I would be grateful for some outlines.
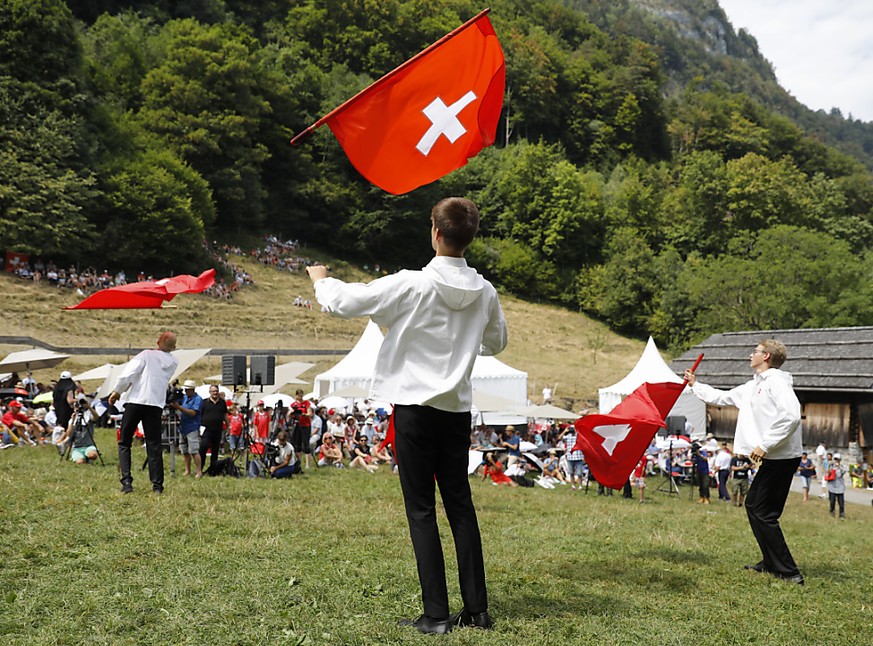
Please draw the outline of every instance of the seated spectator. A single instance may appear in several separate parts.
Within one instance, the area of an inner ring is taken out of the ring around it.
[[[547,458],[543,461],[543,476],[557,481],[566,485],[567,482],[563,472],[560,467],[560,463],[555,449],[549,449]]]
[[[380,449],[379,447],[379,443],[374,443],[371,449],[371,455],[373,456],[375,464],[384,463],[391,464],[393,461],[393,455],[391,449],[387,446]],[[381,442],[380,438],[379,442]]]
[[[16,446],[18,442],[18,438],[13,436],[13,434],[5,424],[0,421],[0,449],[10,448]]]
[[[39,426],[33,423],[27,415],[22,412],[22,404],[16,400],[12,400],[7,406],[7,410],[2,417],[2,422],[8,429],[13,444],[27,444],[37,446],[37,441],[32,437],[39,437]]]
[[[77,414],[73,415],[66,430],[58,442],[59,450],[63,451],[68,441],[71,441],[70,460],[78,464],[86,464],[100,456],[94,441],[93,428],[93,420],[96,416],[85,396],[80,396],[76,401],[76,406],[81,408],[81,417]]]
[[[519,486],[526,487],[530,487],[534,486],[534,483],[526,478],[529,466],[525,460],[521,460],[508,465],[504,473],[508,477]],[[554,488],[553,484],[551,486],[540,484],[546,488]]]
[[[300,462],[292,445],[288,440],[288,436],[286,431],[280,431],[277,437],[277,443],[279,451],[275,458],[275,464],[270,467],[270,477],[275,479],[290,478],[295,474],[301,472]]]
[[[856,463],[857,464],[850,464],[849,469],[849,473],[852,483],[853,488],[863,488],[865,484],[864,472],[861,465]]]
[[[317,466],[330,466],[343,467],[343,460],[342,452],[335,439],[333,433],[325,433],[319,450]]]
[[[367,437],[364,433],[360,433],[358,440],[354,443],[352,451],[352,458],[350,464],[350,468],[359,468],[367,471],[371,473],[378,471],[378,466],[373,463],[373,457],[371,456],[369,442]]]
[[[866,467],[864,470],[865,478],[865,482],[867,489],[873,490],[873,465],[869,465],[865,463]]]
[[[497,460],[492,452],[487,452],[484,457],[484,467],[482,479],[484,480],[490,476],[494,485],[506,485],[517,488],[518,484],[507,476],[504,472],[501,462]]]

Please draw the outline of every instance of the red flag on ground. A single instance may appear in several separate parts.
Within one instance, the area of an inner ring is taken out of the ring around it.
[[[503,100],[505,84],[505,65],[503,53],[486,10],[377,81],[318,121],[292,140],[293,145],[326,122],[356,169],[372,183],[393,194],[402,194],[434,181],[465,164],[483,149],[494,142]]]
[[[88,297],[77,305],[64,308],[68,310],[89,309],[123,309],[160,308],[164,302],[169,302],[179,293],[199,293],[211,287],[215,281],[215,269],[209,269],[197,276],[181,275],[156,281],[137,282],[101,290]]]
[[[626,398],[608,414],[598,414],[588,415],[577,420],[574,425],[578,434],[574,450],[582,450],[590,470],[597,482],[614,489],[622,488],[659,428],[665,427],[665,419],[685,387],[684,383],[644,383]]]

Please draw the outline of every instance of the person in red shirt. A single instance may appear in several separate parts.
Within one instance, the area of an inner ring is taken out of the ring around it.
[[[235,454],[242,446],[242,434],[244,422],[244,417],[240,411],[238,406],[231,400],[227,400],[229,412],[229,421],[230,425],[228,429],[227,439],[230,450]]]
[[[295,398],[290,407],[289,412],[289,423],[293,421],[297,423],[292,426],[291,441],[292,445],[297,454],[304,456],[305,469],[309,469],[310,465],[310,461],[311,447],[309,442],[311,433],[311,417],[310,402],[303,398],[303,391],[298,389],[295,394]]]
[[[488,452],[485,456],[485,466],[483,472],[483,480],[490,476],[494,484],[505,484],[517,488],[518,484],[507,476],[504,472],[501,462],[495,459],[493,453]]]
[[[38,437],[38,425],[31,421],[28,416],[21,412],[22,406],[17,400],[13,400],[7,405],[7,409],[2,418],[2,422],[9,430],[11,437],[18,443],[30,444],[35,446],[37,443],[31,435],[31,432]]]
[[[254,413],[252,423],[253,437],[253,441],[262,444],[266,442],[269,437],[270,430],[271,416],[265,409],[263,400],[257,402],[257,407]]]
[[[639,461],[634,469],[632,476],[633,476],[634,484],[639,490],[639,502],[644,503],[644,494],[646,486],[645,480],[647,460],[647,456],[644,454]]]

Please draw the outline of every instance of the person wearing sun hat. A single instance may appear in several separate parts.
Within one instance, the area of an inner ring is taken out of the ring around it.
[[[180,412],[179,437],[179,448],[183,456],[185,468],[183,473],[184,477],[191,474],[192,455],[195,468],[195,478],[202,478],[202,462],[200,454],[200,432],[202,399],[195,391],[196,381],[189,379],[183,383],[184,396],[180,401],[171,402],[170,406]]]

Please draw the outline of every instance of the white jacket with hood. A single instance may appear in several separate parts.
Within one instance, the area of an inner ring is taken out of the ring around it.
[[[728,391],[719,390],[697,381],[692,389],[694,394],[707,403],[718,405],[731,405],[738,408],[737,426],[733,449],[735,454],[749,455],[755,447],[759,446],[766,451],[766,459],[787,459],[800,457],[802,453],[801,407],[792,387],[793,380],[791,374],[775,368],[770,368],[754,376],[752,380]]]
[[[403,405],[424,405],[450,412],[466,412],[472,408],[471,372],[477,355],[494,355],[503,350],[508,340],[506,323],[495,288],[475,270],[469,267],[463,258],[436,256],[420,271],[404,270],[366,284],[348,283],[332,278],[315,281],[316,300],[330,312],[343,318],[369,316],[374,322],[388,330],[378,356],[370,394],[373,399]]]

